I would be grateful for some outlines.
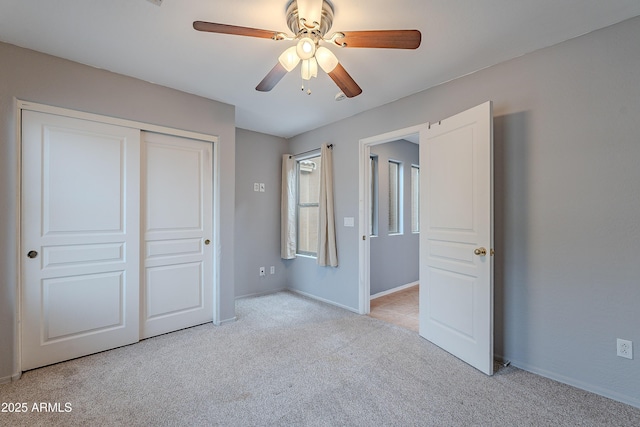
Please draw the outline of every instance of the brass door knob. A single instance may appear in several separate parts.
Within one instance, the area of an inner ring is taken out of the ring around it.
[[[487,250],[483,247],[481,247],[474,250],[474,254],[480,256],[486,256],[487,252]]]
[[[37,257],[38,253],[37,251],[32,250],[27,253],[27,257],[32,259]]]
[[[209,245],[211,243],[209,239],[206,239],[204,242],[205,245]]]

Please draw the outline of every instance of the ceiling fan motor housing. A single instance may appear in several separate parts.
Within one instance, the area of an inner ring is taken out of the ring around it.
[[[316,40],[322,39],[332,26],[334,13],[334,8],[329,0],[323,0],[321,16],[321,21],[318,28],[311,26],[314,23],[308,23],[307,25],[301,26],[299,17],[297,0],[289,0],[286,7],[287,24],[289,28],[296,36],[300,36],[304,34],[308,34],[313,35]]]

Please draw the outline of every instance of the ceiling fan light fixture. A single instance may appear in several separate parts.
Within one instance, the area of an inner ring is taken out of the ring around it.
[[[285,50],[280,56],[278,60],[283,67],[289,72],[293,70],[297,66],[300,61],[300,58],[296,52],[296,46],[292,46]]]
[[[303,80],[309,80],[313,77],[317,77],[318,64],[315,58],[311,58],[302,61],[301,71],[301,75]]]
[[[315,56],[316,50],[316,44],[314,40],[309,37],[302,37],[298,42],[296,46],[296,52],[299,58],[303,60],[307,60]]]
[[[321,46],[317,49],[315,57],[318,63],[325,73],[331,73],[335,69],[339,62],[338,59],[332,51],[325,47]]]
[[[341,90],[345,97],[350,98],[360,95],[362,90],[330,50],[320,44],[325,43],[351,48],[417,49],[421,42],[421,33],[417,30],[368,30],[336,32],[329,37],[324,37],[333,24],[334,10],[332,0],[287,0],[286,15],[287,24],[293,35],[270,30],[204,21],[193,21],[193,28],[198,31],[244,36],[282,41],[295,41],[295,45],[284,51],[279,57],[279,61],[255,88],[259,91],[268,93],[288,72],[293,71],[302,60],[302,78],[307,81],[316,76],[319,65]],[[148,0],[158,2],[163,0]]]

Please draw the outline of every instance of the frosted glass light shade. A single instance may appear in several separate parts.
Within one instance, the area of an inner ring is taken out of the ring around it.
[[[313,77],[317,77],[318,64],[315,58],[310,58],[302,61],[301,71],[302,79],[309,80]]]
[[[284,51],[280,56],[279,59],[280,64],[289,72],[293,70],[297,66],[300,61],[300,57],[296,54],[296,46],[292,46]]]
[[[299,40],[296,46],[296,52],[300,59],[305,60],[312,58],[316,52],[316,46],[314,40],[308,37],[304,37]]]
[[[317,50],[315,56],[319,65],[326,73],[330,73],[335,69],[339,62],[337,58],[333,52],[327,48],[320,46]]]

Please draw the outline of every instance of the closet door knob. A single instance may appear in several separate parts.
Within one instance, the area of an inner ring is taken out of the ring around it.
[[[27,253],[27,257],[32,259],[37,257],[38,256],[38,252],[34,250],[32,250]]]
[[[474,250],[474,254],[480,256],[486,256],[487,252],[487,250],[483,247],[481,247]]]
[[[209,239],[206,239],[204,242],[205,245],[209,245],[211,243]]]

